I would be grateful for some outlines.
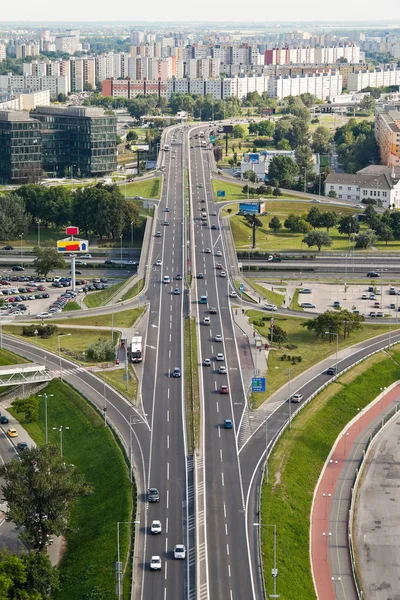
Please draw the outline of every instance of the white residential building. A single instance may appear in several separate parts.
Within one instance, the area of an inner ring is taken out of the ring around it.
[[[354,73],[349,73],[348,78],[348,87],[349,91],[359,91],[367,87],[378,88],[376,87],[400,86],[400,69],[391,68],[389,69],[377,69],[374,71],[358,71]]]
[[[329,99],[330,97],[340,95],[342,91],[342,75],[336,72],[328,72],[324,73],[318,73],[288,76],[270,77],[268,92],[270,97],[275,97],[281,100],[289,95],[293,96],[297,96],[305,93],[309,93],[324,101]]]
[[[6,45],[2,43],[0,43],[0,62],[2,62],[6,57]]]
[[[385,209],[391,208],[400,209],[400,168],[390,167],[383,165],[371,165],[353,174],[348,174],[330,173],[327,177],[325,183],[325,195],[328,196],[330,192],[335,192],[337,198],[347,200],[351,202],[360,202],[364,199],[372,198]]]
[[[0,92],[14,94],[28,92],[36,92],[44,90],[49,90],[51,99],[55,100],[60,93],[67,95],[70,90],[68,87],[68,80],[66,76],[36,76],[24,75],[20,76],[9,73],[8,75],[0,75]]]

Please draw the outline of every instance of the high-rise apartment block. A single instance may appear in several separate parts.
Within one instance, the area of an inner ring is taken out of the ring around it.
[[[360,48],[356,44],[346,45],[317,47],[296,47],[274,48],[269,50],[265,50],[264,55],[265,64],[270,65],[307,64],[334,64],[342,59],[350,63],[360,63]]]
[[[0,42],[0,62],[2,62],[6,57],[6,46],[5,44]]]
[[[382,163],[390,167],[400,167],[400,111],[395,109],[392,107],[378,107],[376,111],[375,119],[375,135],[380,151]]]
[[[82,51],[82,45],[80,42],[80,35],[79,31],[72,30],[68,32],[68,35],[57,36],[55,40],[56,50],[59,52],[64,52],[69,54],[73,54],[78,51]]]

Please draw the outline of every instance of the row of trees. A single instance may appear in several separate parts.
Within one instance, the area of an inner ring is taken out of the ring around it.
[[[86,236],[92,234],[100,237],[111,236],[114,240],[122,234],[129,234],[132,223],[133,230],[137,229],[141,223],[137,206],[125,199],[120,188],[114,185],[107,185],[99,184],[77,189],[74,193],[62,185],[48,188],[35,184],[27,184],[22,186],[14,193],[3,194],[0,206],[0,238],[4,240],[17,239],[20,234],[27,232],[29,225],[39,220],[47,226],[51,224],[59,228],[69,224],[73,222],[82,229]]]
[[[337,148],[338,158],[340,166],[348,173],[354,173],[370,164],[378,164],[380,160],[379,150],[374,133],[374,122],[368,121],[358,121],[355,119],[350,119],[345,125],[337,128],[334,137]]]
[[[347,310],[333,311],[328,310],[314,319],[310,319],[301,325],[310,331],[314,331],[317,337],[325,338],[328,337],[331,341],[336,339],[336,337],[328,334],[325,332],[336,333],[343,336],[343,339],[347,339],[351,333],[360,329],[364,320],[362,315],[352,313]]]

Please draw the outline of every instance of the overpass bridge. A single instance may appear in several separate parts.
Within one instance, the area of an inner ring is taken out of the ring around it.
[[[34,383],[49,382],[51,381],[53,377],[51,371],[44,366],[33,363],[26,363],[22,364],[18,364],[3,366],[0,367],[0,387],[14,385],[30,384]]]

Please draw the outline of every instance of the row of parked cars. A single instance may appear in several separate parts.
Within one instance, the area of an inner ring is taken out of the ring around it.
[[[74,300],[78,293],[77,291],[68,290],[62,294],[53,302],[49,308],[48,312],[43,312],[38,314],[36,318],[41,319],[50,318],[53,314],[57,313],[61,313],[63,309],[70,301]]]

